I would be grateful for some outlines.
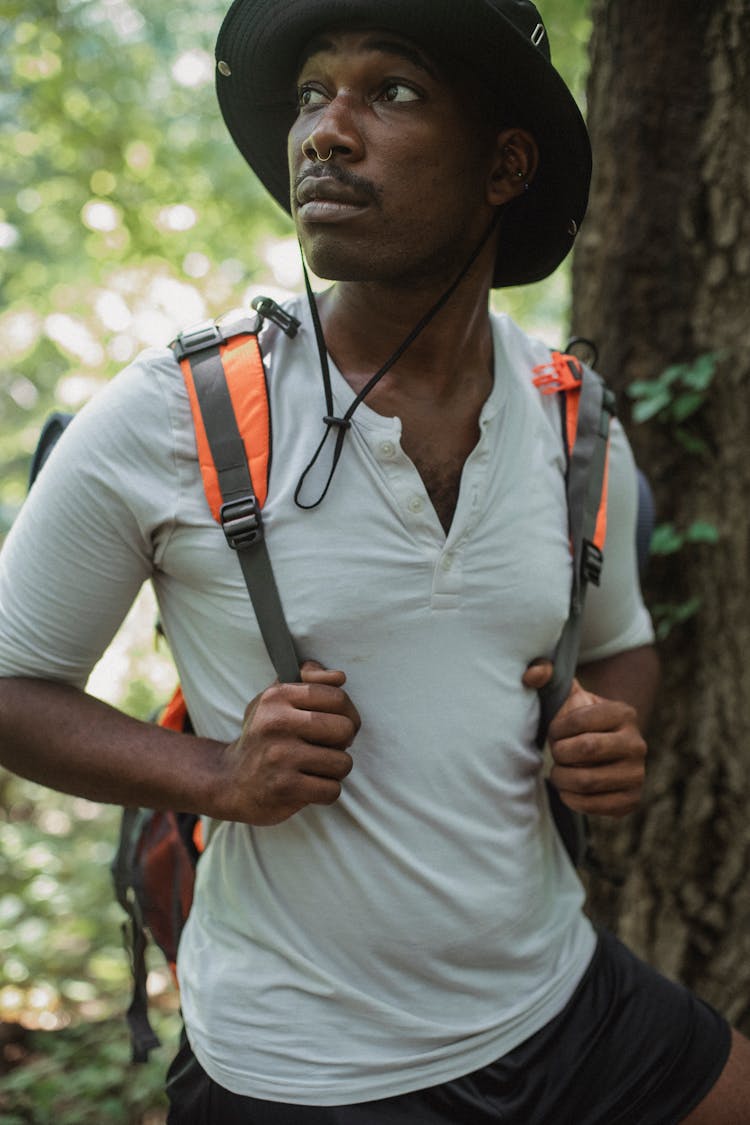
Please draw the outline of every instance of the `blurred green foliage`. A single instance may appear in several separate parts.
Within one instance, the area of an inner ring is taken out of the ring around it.
[[[83,1024],[55,1033],[31,1033],[25,1036],[21,1050],[23,1062],[0,1082],[0,1119],[4,1125],[103,1125],[163,1125],[166,1109],[164,1088],[165,1049],[160,1049],[146,1065],[135,1067],[129,1061],[129,1048],[123,1037],[120,1023],[109,1021],[95,1024]],[[164,1035],[163,1020],[159,1028]]]
[[[213,92],[213,43],[226,0],[187,0],[161,6],[141,0],[5,0],[0,28],[0,464],[0,537],[7,530],[25,495],[29,462],[42,420],[51,409],[75,410],[144,346],[165,344],[183,326],[243,304],[256,292],[297,291],[301,277],[292,223],[260,188],[225,132]],[[129,979],[108,871],[117,833],[118,811],[47,791],[0,772],[0,1018],[38,1029],[18,1059],[11,1050],[4,1062],[25,1062],[0,1080],[0,1118],[9,1124],[162,1121],[162,1070],[175,1041],[175,998],[163,967],[155,960],[150,980],[169,1041],[149,1068],[130,1071],[125,1022],[108,1022],[127,1007]],[[142,718],[169,695],[173,671],[151,648],[152,606],[93,677],[92,690]],[[569,284],[565,267],[545,283],[502,293],[495,303],[553,343],[564,342]],[[540,0],[557,66],[581,97],[588,35],[587,0]]]
[[[288,218],[266,197],[230,141],[214,103],[212,45],[224,3],[191,1],[165,7],[132,0],[6,0],[0,42],[0,292],[2,357],[0,375],[0,458],[4,466],[1,497],[6,527],[25,490],[25,471],[40,421],[54,402],[74,409],[143,346],[167,343],[179,326],[234,306],[251,282],[270,278],[263,254],[268,241],[292,233]]]

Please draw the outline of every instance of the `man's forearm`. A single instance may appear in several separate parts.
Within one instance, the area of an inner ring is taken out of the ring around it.
[[[615,656],[580,666],[578,670],[578,678],[585,689],[599,696],[628,703],[636,710],[641,731],[647,731],[661,679],[659,658],[654,647],[647,645],[626,651]]]
[[[133,718],[67,684],[36,679],[0,678],[0,763],[14,773],[54,789],[106,803],[169,809],[211,814],[217,790],[219,756],[225,745],[208,739],[179,734]]]

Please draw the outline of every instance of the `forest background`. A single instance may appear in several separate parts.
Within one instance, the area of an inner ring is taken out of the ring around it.
[[[750,758],[745,743],[750,693],[742,643],[750,634],[740,580],[747,553],[742,442],[720,442],[745,396],[749,351],[704,298],[711,285],[729,311],[748,309],[747,263],[738,249],[732,270],[722,272],[716,258],[749,244],[746,224],[720,230],[711,208],[725,216],[750,187],[714,176],[708,187],[696,168],[710,166],[711,137],[739,143],[749,168],[746,118],[735,137],[740,105],[750,106],[741,46],[750,31],[745,0],[697,1],[678,37],[674,32],[685,10],[678,1],[540,0],[556,63],[586,109],[586,76],[591,58],[589,119],[600,169],[576,257],[544,283],[498,294],[496,304],[554,347],[565,343],[571,331],[595,337],[641,463],[653,480],[659,515],[646,593],[656,621],[667,674],[653,742],[654,768],[643,810],[625,826],[596,831],[597,852],[615,880],[591,876],[590,907],[652,961],[704,993],[747,1030],[750,915],[748,889]],[[6,0],[0,46],[0,535],[6,532],[24,499],[30,459],[43,419],[53,409],[76,410],[143,347],[164,345],[184,326],[247,304],[259,292],[281,298],[301,285],[298,247],[288,218],[266,198],[227,136],[213,93],[213,44],[225,2],[187,0],[158,11],[144,0]],[[130,1068],[124,1020],[130,980],[107,870],[117,837],[117,810],[61,796],[0,772],[0,1118],[9,1125],[157,1124],[163,1120],[162,1074],[177,1041],[176,998],[164,967],[154,958],[150,982],[164,1044],[148,1067]],[[144,593],[92,677],[89,690],[144,718],[169,695],[175,676],[167,654],[154,643],[154,602]],[[683,196],[694,222],[692,231],[679,203]],[[729,656],[716,657],[717,632]],[[730,150],[721,168],[739,164]],[[690,262],[674,247],[690,244]]]

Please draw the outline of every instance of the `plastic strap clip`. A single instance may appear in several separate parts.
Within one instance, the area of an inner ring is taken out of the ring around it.
[[[253,493],[224,503],[220,510],[220,522],[229,546],[233,550],[237,551],[250,547],[264,538],[261,511],[256,498]]]
[[[275,323],[289,338],[294,338],[300,326],[300,321],[285,310],[271,298],[263,296],[258,296],[251,301],[251,305],[261,319],[268,319]]]
[[[176,358],[180,361],[188,356],[212,347],[217,347],[225,342],[225,337],[220,327],[212,321],[206,321],[179,335],[172,345]]]
[[[581,573],[584,581],[589,582],[598,587],[600,583],[604,557],[602,551],[593,543],[587,540],[583,544],[581,566]]]

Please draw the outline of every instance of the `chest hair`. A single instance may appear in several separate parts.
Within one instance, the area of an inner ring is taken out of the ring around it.
[[[477,426],[472,426],[469,431],[438,434],[442,440],[436,441],[429,438],[421,441],[417,435],[404,435],[403,448],[412,461],[420,476],[443,529],[448,533],[454,517],[459,495],[462,473],[465,462],[478,440]]]
[[[465,462],[479,440],[479,413],[487,392],[484,388],[482,393],[472,398],[465,393],[459,402],[454,401],[450,406],[427,408],[423,402],[416,408],[402,402],[388,403],[383,412],[398,414],[402,421],[402,447],[418,472],[444,531],[448,533],[454,517],[459,495],[462,473]]]

